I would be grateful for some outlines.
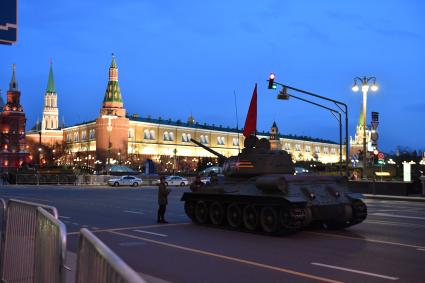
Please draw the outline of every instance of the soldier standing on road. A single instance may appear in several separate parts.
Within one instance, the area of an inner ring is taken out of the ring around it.
[[[158,204],[159,204],[157,220],[158,223],[168,223],[164,218],[165,213],[166,209],[166,205],[168,204],[168,194],[171,192],[167,188],[165,184],[165,180],[164,176],[161,176],[158,191]]]

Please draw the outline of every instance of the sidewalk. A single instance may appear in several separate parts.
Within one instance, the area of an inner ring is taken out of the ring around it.
[[[424,197],[420,195],[404,196],[384,195],[362,194],[367,199],[371,199],[390,200],[404,201],[421,202],[425,202],[425,197]]]

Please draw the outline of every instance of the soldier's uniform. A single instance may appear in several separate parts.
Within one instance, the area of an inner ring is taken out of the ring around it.
[[[160,223],[167,223],[169,222],[165,221],[164,217],[166,209],[166,205],[168,204],[168,195],[170,192],[171,191],[167,189],[163,179],[161,179],[159,184],[158,193],[158,202],[159,206],[157,216],[157,222]]]

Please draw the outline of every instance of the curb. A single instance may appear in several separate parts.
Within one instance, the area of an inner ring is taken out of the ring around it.
[[[381,195],[363,194],[363,196],[367,199],[372,199],[389,200],[404,201],[421,202],[425,202],[425,197],[421,197],[397,196]]]

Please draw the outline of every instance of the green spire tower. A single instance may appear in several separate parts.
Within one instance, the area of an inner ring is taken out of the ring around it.
[[[112,59],[111,64],[109,68],[109,78],[106,90],[104,95],[103,104],[101,111],[101,115],[117,116],[121,117],[125,117],[125,110],[123,107],[123,102],[121,93],[118,81],[118,70],[114,54],[112,54]]]
[[[57,94],[55,88],[53,72],[52,61],[50,63],[50,67],[47,86],[44,99],[44,103],[43,116],[41,126],[41,131],[48,130],[59,130],[59,121],[58,119],[59,113],[57,105]]]
[[[49,73],[48,82],[46,90],[46,93],[56,93],[53,74],[52,62],[50,62],[50,68]]]
[[[112,61],[109,70],[109,79],[105,93],[103,102],[104,106],[114,104],[116,108],[117,107],[122,107],[122,98],[118,81],[118,69],[116,63],[114,54],[112,54]]]

